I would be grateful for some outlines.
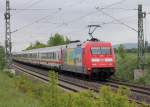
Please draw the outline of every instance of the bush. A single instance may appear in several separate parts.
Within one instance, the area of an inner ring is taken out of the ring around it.
[[[105,86],[101,88],[100,92],[100,96],[98,104],[101,106],[99,107],[136,107],[136,106],[135,102],[129,103],[128,98],[126,94],[126,92],[127,92],[129,91],[123,88],[118,89],[118,91],[116,93],[112,91],[110,87]]]
[[[133,81],[134,79],[134,72],[132,72],[136,69],[137,65],[137,61],[136,57],[135,57],[131,54],[127,54],[125,58],[123,59],[118,56],[117,57],[117,71],[115,75],[116,77],[122,80],[129,81]]]
[[[5,67],[5,52],[4,48],[0,46],[0,70],[3,70]]]
[[[150,87],[150,71],[149,70],[145,70],[145,74],[144,77],[138,78],[140,79],[133,81],[137,84],[146,85],[149,85]]]
[[[144,72],[145,70],[145,76],[141,78],[140,79],[135,81],[134,78],[134,70],[137,69],[137,55],[133,53],[126,53],[125,57],[123,58],[122,59],[119,55],[115,56],[117,57],[117,70],[114,77],[115,78],[125,81],[136,83],[144,84],[146,85],[150,85],[150,71],[149,73],[150,69],[150,58],[149,54],[146,54],[146,58],[145,62],[146,62],[145,68]]]

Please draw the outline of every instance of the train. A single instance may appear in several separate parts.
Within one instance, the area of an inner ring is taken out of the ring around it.
[[[92,41],[78,42],[80,41],[76,42],[75,42],[63,45],[56,46],[43,48],[29,50],[25,51],[17,52],[13,53],[13,60],[16,61],[34,65],[41,66],[52,69],[58,70],[58,72],[61,71],[70,72],[88,76],[88,77],[92,77],[95,76],[101,79],[105,79],[109,78],[115,73],[116,67],[115,55],[114,50],[111,43],[110,42]]]

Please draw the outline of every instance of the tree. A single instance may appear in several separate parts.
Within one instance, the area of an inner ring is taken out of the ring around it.
[[[3,70],[5,66],[5,52],[4,47],[0,46],[0,70]]]
[[[65,40],[63,35],[61,35],[58,33],[54,34],[56,35],[50,37],[47,43],[49,47],[50,46],[54,46],[66,44]]]
[[[29,50],[33,49],[33,46],[31,42],[30,45],[24,50]]]
[[[130,49],[126,49],[126,52],[129,53],[137,53],[137,48],[134,48]]]
[[[123,45],[121,43],[118,48],[118,52],[119,56],[123,59],[125,58],[125,49]]]
[[[45,44],[38,41],[36,41],[35,45],[33,47],[34,49],[39,48],[43,48],[47,46]]]
[[[25,50],[29,50],[34,49],[47,47],[47,45],[45,45],[45,44],[38,41],[36,41],[36,42],[33,46],[32,42]]]
[[[66,36],[65,43],[68,44],[70,43],[70,39]]]
[[[58,33],[57,33],[53,36],[51,36],[47,42],[47,44],[42,43],[38,41],[35,42],[35,44],[30,43],[30,45],[24,50],[30,50],[40,48],[48,47],[62,45],[70,43],[70,41],[68,37],[66,35],[66,37],[62,35],[61,35]]]
[[[150,52],[150,46],[148,46],[148,52]]]

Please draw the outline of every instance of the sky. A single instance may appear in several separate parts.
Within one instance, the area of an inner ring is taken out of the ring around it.
[[[10,0],[11,16],[11,21],[12,41],[13,51],[20,51],[26,48],[31,43],[35,43],[36,40],[41,41],[39,42],[47,43],[49,37],[57,33],[67,36],[72,40],[79,40],[84,41],[90,38],[88,34],[88,25],[94,24],[102,26],[94,32],[93,36],[103,41],[108,41],[113,43],[111,44],[132,43],[137,43],[137,32],[130,28],[134,28],[136,31],[138,27],[137,14],[137,10],[138,4],[143,4],[143,9],[146,13],[150,13],[150,0],[31,0]],[[4,18],[5,6],[5,0],[0,0],[0,44],[3,45],[5,40],[5,22]],[[144,20],[144,27],[145,39],[150,42],[150,37],[148,36],[150,33],[149,28],[150,30],[150,14],[147,14],[147,16]],[[128,27],[119,23],[123,23],[131,27]],[[114,18],[120,21],[114,20]],[[13,32],[17,30],[17,32]]]

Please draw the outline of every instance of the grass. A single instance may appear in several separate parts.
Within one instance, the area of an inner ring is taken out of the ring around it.
[[[20,91],[18,91],[15,85],[15,80],[14,78],[10,78],[6,73],[2,72],[0,72],[0,107],[41,107],[41,105],[39,101],[35,99],[34,99],[31,97]]]

